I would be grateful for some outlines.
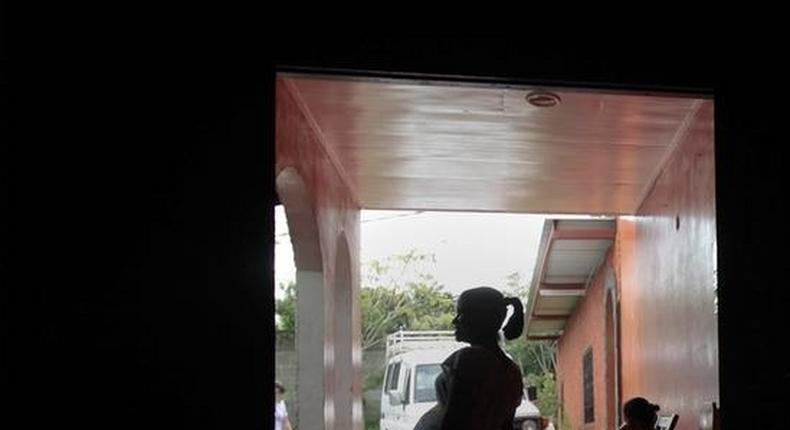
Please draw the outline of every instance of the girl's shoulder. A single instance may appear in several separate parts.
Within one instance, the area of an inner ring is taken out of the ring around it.
[[[487,363],[496,361],[498,357],[496,353],[485,348],[477,346],[469,346],[458,350],[451,354],[443,363],[443,367],[448,367],[452,369],[462,367],[483,365]]]

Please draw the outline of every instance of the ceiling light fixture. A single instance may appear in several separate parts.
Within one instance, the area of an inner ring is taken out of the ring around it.
[[[525,96],[525,100],[530,104],[534,106],[544,108],[553,107],[559,105],[562,99],[555,93],[543,90],[536,90],[530,92]]]

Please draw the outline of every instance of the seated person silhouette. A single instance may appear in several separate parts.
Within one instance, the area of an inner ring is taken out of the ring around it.
[[[627,401],[623,408],[625,422],[620,428],[620,430],[654,430],[657,418],[657,411],[661,408],[657,405],[651,403],[644,398],[640,397],[636,397]]]
[[[441,375],[446,385],[447,393],[440,430],[511,430],[516,409],[521,401],[523,393],[522,375],[519,368],[499,346],[499,333],[502,328],[505,339],[512,340],[521,335],[524,323],[523,306],[518,298],[505,298],[498,290],[488,287],[481,287],[463,291],[457,302],[457,314],[453,321],[456,339],[471,344],[449,356],[442,365],[443,371]],[[514,312],[503,329],[502,325],[505,321],[508,306],[512,306]]]

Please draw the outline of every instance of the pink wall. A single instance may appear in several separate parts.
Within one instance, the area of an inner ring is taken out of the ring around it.
[[[613,384],[613,377],[605,371],[606,365],[605,323],[606,319],[605,300],[607,272],[613,255],[609,253],[604,264],[594,277],[585,295],[566,324],[565,333],[559,341],[557,378],[558,388],[563,390],[563,401],[566,421],[575,429],[600,430],[607,429],[610,416],[606,412],[607,396],[606,388]],[[594,383],[594,421],[585,425],[583,410],[583,356],[589,347],[592,347]]]
[[[652,189],[643,202],[633,222],[625,221],[619,224],[618,254],[622,256],[619,269],[621,298],[623,399],[642,395],[659,404],[664,412],[680,414],[678,430],[698,429],[699,412],[705,402],[718,401],[718,358],[717,319],[715,307],[715,190],[713,142],[713,104],[711,100],[701,106],[689,129],[664,167]]]
[[[326,298],[331,301],[335,280],[336,255],[338,243],[344,235],[348,243],[350,262],[352,303],[359,301],[359,207],[342,177],[342,173],[329,157],[327,144],[321,140],[321,134],[315,127],[297,92],[285,81],[278,79],[277,84],[276,111],[276,174],[288,167],[295,168],[305,183],[313,203],[318,234]],[[361,394],[361,372],[357,371],[352,384],[352,390],[359,399]],[[358,307],[353,307],[352,324],[358,328],[361,322]],[[326,327],[333,327],[335,314],[331,309],[326,314]],[[328,377],[325,384],[331,392],[334,381]],[[353,332],[355,344],[359,345],[359,329]],[[354,424],[354,428],[361,428],[361,415]],[[333,343],[331,332],[326,340],[329,344]],[[355,351],[355,358],[361,359],[360,351]],[[327,368],[327,374],[332,375],[332,368]]]
[[[680,414],[677,430],[698,429],[699,411],[709,402],[718,400],[718,348],[715,306],[715,223],[713,135],[713,104],[706,101],[699,109],[638,210],[637,216],[618,218],[615,243],[568,323],[559,344],[558,361],[558,389],[562,389],[566,418],[573,429],[601,429],[614,427],[613,376],[614,363],[605,361],[606,319],[605,284],[609,264],[614,267],[619,299],[621,340],[620,347],[622,402],[632,397],[643,396],[660,405],[663,412]],[[595,380],[595,423],[583,424],[582,357],[588,346],[593,348]]]

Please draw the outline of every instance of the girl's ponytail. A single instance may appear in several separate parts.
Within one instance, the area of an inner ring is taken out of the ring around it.
[[[508,297],[504,299],[504,306],[513,305],[513,313],[507,323],[503,330],[506,339],[511,340],[518,338],[522,334],[524,325],[524,313],[523,306],[519,298],[515,297]]]

